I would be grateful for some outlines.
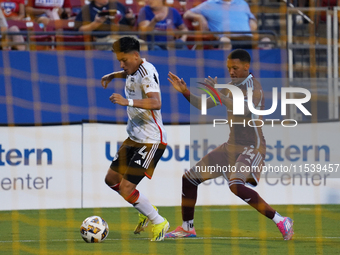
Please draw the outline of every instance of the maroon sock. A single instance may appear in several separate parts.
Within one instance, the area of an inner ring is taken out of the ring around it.
[[[194,218],[194,214],[195,206],[197,198],[197,185],[201,183],[200,181],[196,180],[195,180],[194,184],[186,178],[185,174],[182,179],[182,205],[181,203],[182,209],[182,217],[183,221],[187,221],[195,219]]]
[[[252,189],[247,187],[243,184],[233,184],[230,186],[230,190],[236,195],[246,202],[262,214],[269,218],[269,219],[273,219],[273,218],[275,214],[275,210],[270,206],[259,196],[257,192]]]

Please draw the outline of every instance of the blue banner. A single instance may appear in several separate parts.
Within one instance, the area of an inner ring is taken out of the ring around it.
[[[103,89],[100,82],[102,76],[111,72],[120,70],[119,63],[112,52],[106,51],[33,51],[29,52],[9,51],[0,51],[0,124],[42,124],[80,122],[86,120],[98,122],[104,121],[115,122],[127,122],[126,108],[109,102],[109,96],[113,93],[119,93],[124,95],[124,87],[125,81],[121,79],[113,81],[107,89]],[[230,77],[225,63],[229,52],[220,50],[200,51],[178,51],[150,51],[141,53],[149,62],[153,63],[159,72],[162,95],[162,111],[164,123],[188,123],[190,111],[189,103],[180,94],[175,91],[167,80],[167,75],[170,70],[189,83],[191,78],[203,78],[208,76],[226,78]],[[285,76],[286,50],[273,49],[275,50],[257,50],[249,51],[252,57],[251,72],[258,78],[281,78]],[[265,85],[263,90],[271,93],[271,85]],[[271,107],[271,101],[267,100],[265,110]]]

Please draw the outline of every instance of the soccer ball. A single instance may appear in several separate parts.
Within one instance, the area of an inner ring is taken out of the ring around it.
[[[105,220],[98,216],[92,216],[87,218],[83,221],[83,222],[80,228],[80,231],[81,235],[85,242],[92,243],[98,243],[104,241],[106,237],[107,237],[109,232],[109,228],[107,223]]]

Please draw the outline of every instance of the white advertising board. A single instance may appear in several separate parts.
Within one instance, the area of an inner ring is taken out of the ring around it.
[[[0,127],[0,210],[38,209],[61,208],[79,208],[81,205],[81,125],[75,126],[56,126],[34,127]]]
[[[329,165],[333,164],[334,169],[340,162],[337,155],[340,155],[339,140],[337,133],[340,128],[339,123],[321,123],[317,124],[302,124],[292,128],[264,126],[264,131],[268,147],[266,159],[266,166],[287,166],[294,165],[297,170],[290,175],[279,173],[263,174],[259,184],[255,189],[269,204],[315,204],[340,203],[340,178],[335,178],[330,175]],[[166,126],[168,137],[168,147],[157,167],[151,181],[145,177],[138,187],[139,191],[144,193],[152,203],[162,206],[169,206],[180,205],[182,176],[185,170],[190,168],[189,150],[201,157],[208,152],[226,140],[228,136],[227,127],[225,129],[225,136],[216,140],[202,137],[201,140],[197,139],[194,148],[190,141],[190,126]],[[104,184],[104,177],[112,159],[117,151],[119,142],[123,142],[127,137],[124,125],[94,124],[84,124],[84,186],[83,207],[114,207],[127,206],[126,202]],[[219,178],[205,182],[198,187],[197,205],[211,205],[246,204],[229,191],[227,180]],[[328,170],[319,172],[310,170],[300,172],[300,166],[305,167],[305,164],[317,164],[327,166]],[[91,182],[103,184],[100,188],[96,184],[96,191],[91,190]],[[340,167],[336,170],[340,173]]]
[[[104,183],[105,176],[121,142],[127,138],[126,125],[88,123],[83,125],[34,127],[0,127],[0,210],[99,207],[124,207],[130,205]],[[267,144],[266,166],[296,168],[290,174],[280,171],[262,175],[259,185],[254,189],[270,204],[340,204],[340,179],[330,173],[330,164],[333,164],[333,172],[340,161],[339,137],[340,122],[333,123],[301,124],[293,128],[263,126]],[[191,167],[190,158],[194,153],[200,158],[228,138],[228,128],[224,126],[225,134],[222,138],[203,136],[190,142],[190,125],[172,125],[166,127],[168,135],[168,146],[156,169],[152,179],[144,178],[138,186],[138,190],[146,195],[153,204],[160,206],[179,206],[181,202],[182,174]],[[199,186],[197,205],[219,205],[246,204],[230,192],[226,179],[208,180]],[[321,171],[313,171],[310,164],[319,164],[325,169]],[[304,170],[308,163],[309,171]],[[336,170],[340,173],[340,166]]]
[[[336,204],[340,203],[340,146],[340,138],[339,134],[340,126],[340,122],[334,122],[330,123],[304,124],[299,124],[295,127],[289,127],[265,125],[263,131],[266,140],[267,150],[265,159],[267,168],[274,172],[268,173],[263,173],[259,185],[254,189],[270,204]],[[200,194],[198,200],[198,204],[209,204],[213,205],[222,204],[246,204],[228,190],[227,182],[221,178],[215,180],[211,180],[199,186]],[[201,128],[198,136],[202,135],[201,139],[191,137],[191,144],[196,143],[196,147],[201,147],[197,151],[197,156],[200,157],[204,154],[203,151],[208,152],[227,140],[229,132],[227,126],[217,126],[215,130],[211,128],[212,124],[209,127]],[[191,127],[191,133],[197,133],[197,127]],[[191,156],[196,152],[193,150]],[[284,172],[288,169],[290,172]],[[214,130],[213,135],[211,130]]]

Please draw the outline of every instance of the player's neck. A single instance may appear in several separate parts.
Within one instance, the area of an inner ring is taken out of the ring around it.
[[[136,67],[136,68],[132,74],[132,75],[136,73],[140,66],[141,64],[142,66],[143,61],[144,60],[140,58],[140,62],[139,63]]]
[[[232,83],[235,85],[240,85],[241,84],[249,77],[250,73],[249,73],[245,76],[243,76],[239,78]]]
[[[240,82],[241,80],[240,84],[241,83],[248,78],[250,73],[248,72],[249,73],[245,74],[241,77],[240,78]]]

